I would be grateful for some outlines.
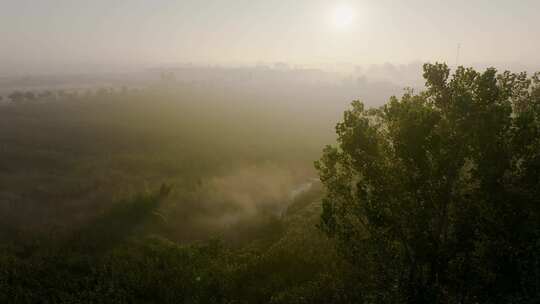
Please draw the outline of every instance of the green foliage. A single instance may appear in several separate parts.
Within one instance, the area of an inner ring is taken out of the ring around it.
[[[367,302],[389,303],[535,303],[540,300],[540,99],[539,73],[528,79],[527,74],[497,73],[493,68],[481,73],[460,66],[450,79],[450,69],[445,64],[425,64],[424,69],[427,90],[418,94],[408,91],[401,99],[391,98],[388,104],[376,109],[365,109],[361,102],[355,101],[337,126],[338,146],[325,148],[323,157],[315,164],[328,191],[323,203],[321,229],[338,240],[341,252],[363,276],[357,284],[365,293]]]
[[[4,255],[1,263],[3,271],[0,281],[0,300],[5,303],[179,303],[225,303],[219,298],[224,296],[221,290],[222,269],[216,265],[220,260],[221,249],[212,244],[197,246],[180,246],[159,238],[150,238],[130,242],[119,246],[101,257],[66,252],[23,260]]]
[[[255,240],[243,246],[233,247],[217,239],[182,245],[164,238],[160,227],[167,226],[156,213],[157,208],[165,203],[165,193],[171,194],[169,186],[164,185],[157,191],[144,193],[119,202],[62,242],[25,248],[5,248],[0,255],[0,302],[19,303],[343,303],[349,293],[342,293],[346,290],[347,264],[335,254],[332,245],[315,227],[321,208],[313,199],[320,196],[307,193],[295,200],[283,218],[275,218],[265,223],[260,223]]]
[[[105,251],[110,248],[117,245],[130,237],[143,235],[150,231],[150,225],[163,220],[158,210],[162,202],[171,191],[171,186],[162,183],[160,190],[154,193],[150,192],[137,194],[132,198],[120,201],[104,214],[97,217],[80,230],[75,232],[72,238],[68,242],[68,246],[75,250],[88,253],[90,252],[95,253]]]
[[[326,148],[317,166],[324,187],[310,178],[310,189],[290,198],[288,185],[307,180],[312,173],[303,166],[313,158],[321,142],[331,141],[316,118],[307,118],[269,102],[244,103],[233,98],[223,103],[210,93],[188,88],[171,89],[155,88],[118,94],[104,89],[96,95],[76,96],[66,93],[32,95],[21,92],[11,96],[21,102],[4,108],[0,115],[0,303],[436,303],[537,303],[540,299],[540,73],[533,76],[458,68],[452,77],[447,65],[425,65],[426,91],[416,94],[410,89],[400,99],[393,97],[385,106],[370,110],[357,100],[337,126],[338,146]]]

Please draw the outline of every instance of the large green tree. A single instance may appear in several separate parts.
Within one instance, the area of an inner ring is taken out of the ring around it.
[[[355,101],[336,128],[338,137],[337,146],[328,146],[316,166],[327,191],[323,204],[321,227],[327,234],[336,239],[341,251],[359,273],[358,286],[368,303],[532,303],[540,299],[540,73],[528,78],[526,73],[517,74],[506,72],[499,74],[492,68],[480,73],[471,68],[459,67],[452,76],[446,64],[425,64],[426,91],[416,94],[410,89],[399,99],[393,96],[385,106],[368,110],[360,101]]]

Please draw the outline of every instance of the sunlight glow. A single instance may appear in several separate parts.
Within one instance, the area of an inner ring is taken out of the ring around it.
[[[355,16],[354,12],[352,8],[348,6],[339,6],[334,9],[333,16],[332,15],[333,24],[336,28],[341,29],[345,29],[349,27],[353,24],[355,17]]]

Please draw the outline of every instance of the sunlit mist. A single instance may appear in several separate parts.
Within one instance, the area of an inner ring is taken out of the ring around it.
[[[348,28],[354,23],[355,19],[355,13],[353,9],[349,6],[348,6],[342,5],[344,6],[339,6],[334,9],[332,16],[332,22],[335,27],[342,30]]]

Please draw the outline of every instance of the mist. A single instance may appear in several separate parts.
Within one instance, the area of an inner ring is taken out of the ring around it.
[[[540,303],[540,172],[540,28],[538,24],[539,1],[476,1],[304,0],[288,1],[162,0],[146,1],[0,0],[0,303],[449,303]]]
[[[313,68],[333,67],[344,64],[349,66],[391,63],[396,64],[408,64],[412,62],[441,61],[456,64],[457,46],[462,45],[458,63],[467,65],[487,63],[502,65],[517,64],[538,66],[539,30],[536,24],[536,13],[540,8],[537,1],[528,0],[515,3],[504,1],[455,1],[447,3],[420,0],[398,3],[391,1],[345,1],[334,4],[323,1],[275,1],[271,3],[256,1],[177,1],[161,0],[150,3],[145,1],[94,1],[90,3],[79,1],[14,1],[4,0],[0,14],[0,32],[3,42],[0,46],[0,64],[3,76],[40,73],[55,74],[59,73],[106,72],[146,68],[175,64],[219,65],[232,66],[281,62]],[[346,27],[339,26],[334,13],[336,7],[344,7],[351,12],[351,23]]]

